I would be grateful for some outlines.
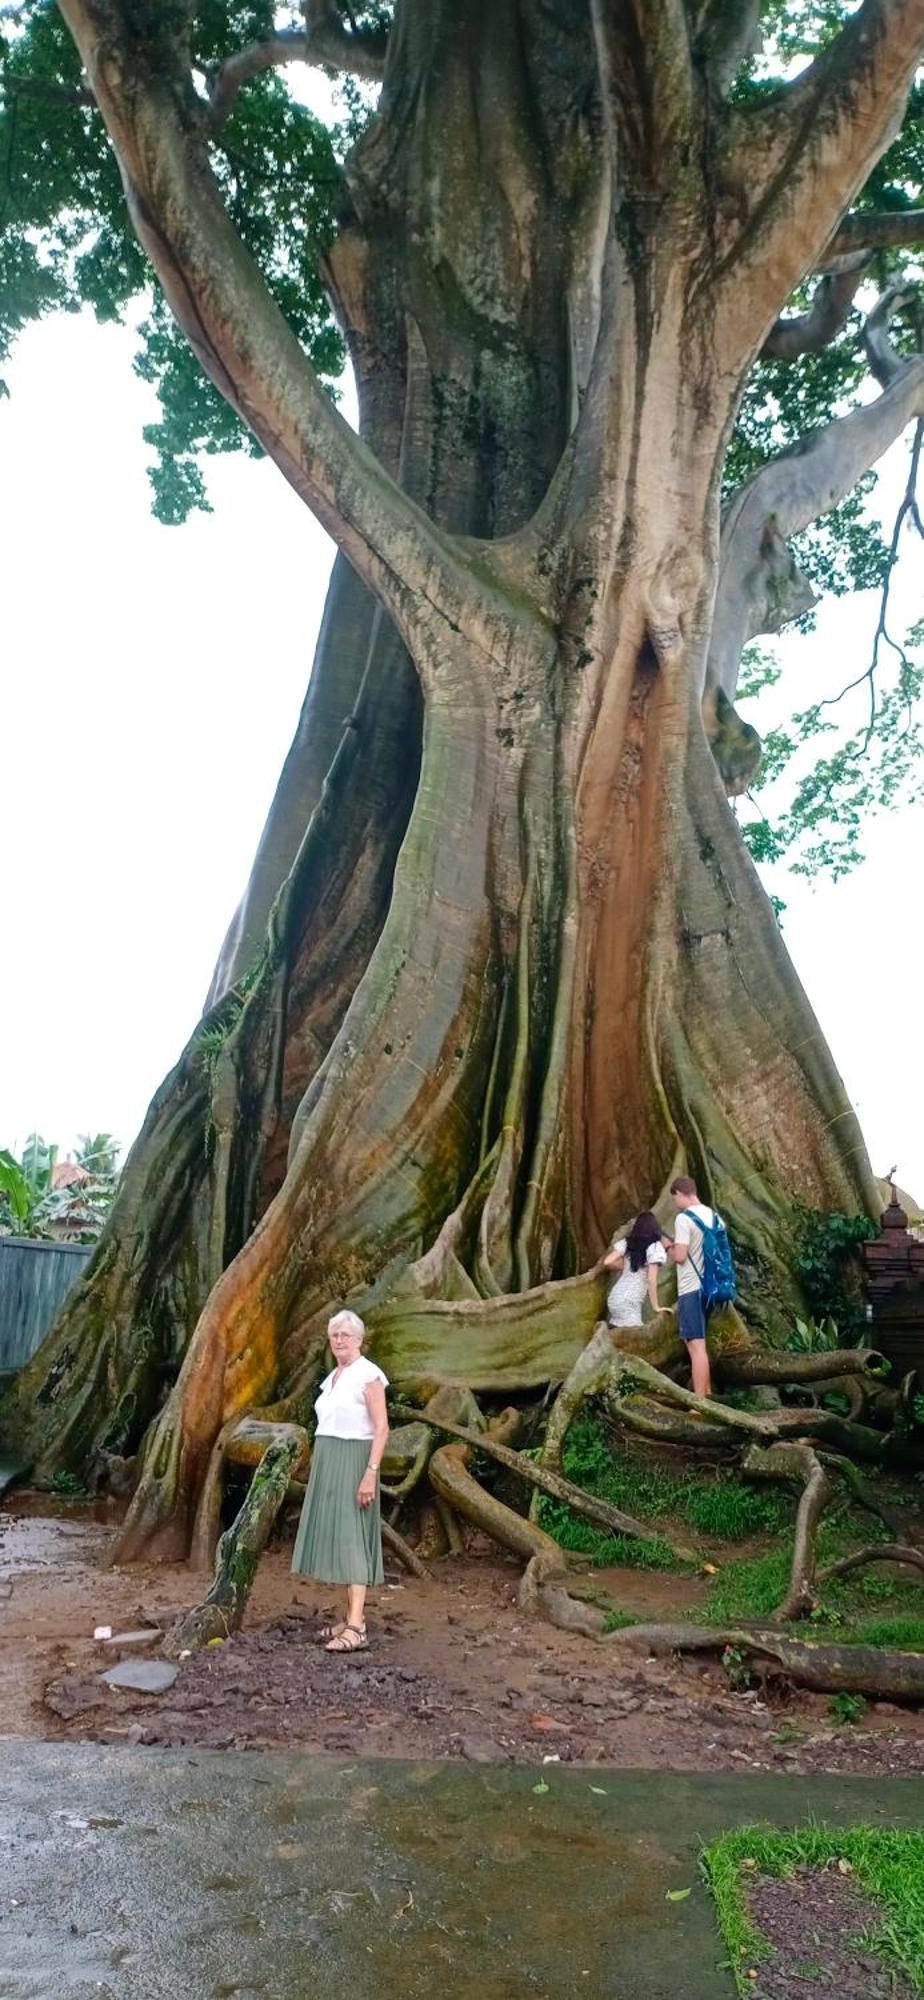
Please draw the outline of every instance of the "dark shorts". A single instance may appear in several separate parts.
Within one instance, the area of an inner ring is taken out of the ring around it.
[[[697,1340],[706,1340],[706,1318],[701,1288],[694,1291],[679,1294],[677,1303],[678,1317],[678,1329],[681,1339],[688,1343]]]

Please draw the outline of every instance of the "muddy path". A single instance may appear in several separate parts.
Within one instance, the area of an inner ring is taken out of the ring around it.
[[[305,1751],[548,1765],[577,1763],[693,1771],[778,1770],[909,1774],[924,1764],[924,1715],[883,1704],[869,1706],[858,1726],[836,1727],[824,1698],[759,1689],[735,1694],[718,1664],[649,1662],[522,1618],[516,1600],[519,1569],[490,1550],[439,1563],[426,1584],[389,1569],[385,1588],[370,1599],[370,1651],[354,1658],[327,1656],[314,1640],[321,1615],[332,1608],[332,1592],[292,1578],[286,1549],[273,1550],[263,1561],[243,1632],[183,1663],[174,1685],[160,1696],[107,1687],[98,1677],[111,1658],[93,1638],[94,1626],[107,1625],[116,1633],[152,1623],[164,1628],[197,1597],[197,1581],[185,1567],[118,1570],[108,1566],[117,1523],[108,1502],[89,1510],[27,1493],[14,1496],[0,1516],[0,1735],[218,1748],[295,1747]],[[640,1616],[697,1608],[703,1584],[633,1570],[600,1573],[609,1596]]]

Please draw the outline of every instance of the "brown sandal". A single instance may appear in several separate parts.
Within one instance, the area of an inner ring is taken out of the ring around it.
[[[333,1623],[327,1623],[321,1626],[315,1635],[315,1643],[322,1644],[340,1636],[345,1628],[346,1621],[338,1621]]]
[[[365,1626],[358,1627],[346,1621],[339,1633],[334,1635],[324,1649],[331,1653],[352,1653],[368,1648],[368,1640]]]

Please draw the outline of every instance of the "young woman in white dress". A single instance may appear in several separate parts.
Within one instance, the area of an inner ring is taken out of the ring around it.
[[[670,1311],[658,1303],[658,1269],[668,1261],[660,1222],[651,1211],[639,1212],[626,1237],[615,1238],[603,1261],[606,1269],[618,1274],[607,1296],[607,1318],[611,1328],[639,1327],[642,1323],[643,1309],[646,1298],[655,1313]]]

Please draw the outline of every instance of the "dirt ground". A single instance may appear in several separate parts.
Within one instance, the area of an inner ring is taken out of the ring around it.
[[[475,1761],[576,1762],[700,1771],[758,1769],[908,1774],[924,1764],[924,1713],[880,1703],[869,1706],[858,1726],[835,1727],[824,1698],[778,1690],[731,1691],[720,1667],[697,1660],[657,1662],[524,1619],[516,1603],[519,1569],[492,1551],[440,1563],[425,1584],[390,1566],[385,1588],[369,1598],[370,1650],[357,1656],[329,1657],[314,1641],[320,1613],[333,1607],[334,1592],[292,1578],[284,1548],[264,1557],[243,1632],[181,1664],[176,1683],[162,1696],[110,1689],[98,1677],[113,1655],[92,1638],[95,1625],[109,1625],[115,1634],[154,1622],[164,1629],[201,1594],[201,1581],[183,1567],[114,1569],[107,1566],[117,1524],[109,1502],[83,1508],[20,1492],[0,1516],[0,1735],[240,1748],[295,1745],[308,1751],[421,1758],[464,1757]],[[654,1617],[679,1608],[696,1609],[702,1584],[633,1570],[600,1573],[609,1596],[633,1613]]]
[[[769,1957],[758,1965],[753,1991],[756,2000],[823,2000],[833,1992],[842,2000],[914,2000],[914,1989],[908,1979],[864,1948],[861,1940],[882,1931],[883,1912],[851,1882],[827,1867],[802,1869],[786,1879],[757,1877],[748,1898],[751,1917],[771,1949]]]

